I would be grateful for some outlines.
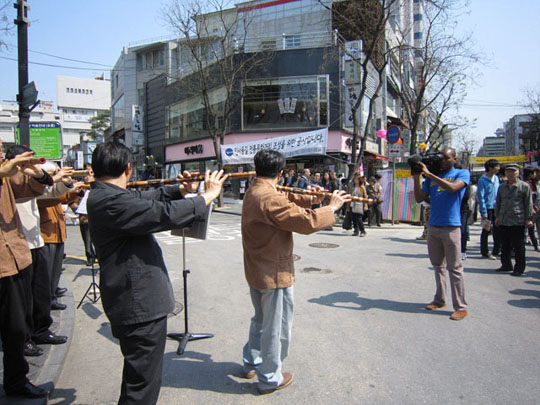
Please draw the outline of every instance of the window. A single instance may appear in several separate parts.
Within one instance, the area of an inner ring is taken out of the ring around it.
[[[303,77],[288,77],[266,80],[249,80],[244,85],[244,96],[242,104],[243,114],[243,129],[260,129],[315,128],[328,125],[328,76],[305,76]]]
[[[300,39],[300,35],[289,35],[284,37],[285,41],[285,49],[300,47],[301,43]]]
[[[167,112],[167,134],[169,139],[176,140],[181,140],[197,138],[207,134],[208,128],[206,109],[203,104],[200,95],[180,102],[168,107]],[[209,92],[210,103],[214,106],[216,111],[222,111],[224,102],[227,95],[225,87],[220,87]],[[223,118],[218,116],[215,126],[223,125]]]
[[[262,50],[271,50],[276,49],[276,41],[274,40],[263,40],[265,41],[261,41],[261,45],[260,46]]]
[[[125,126],[124,119],[125,121],[124,100],[124,95],[122,95],[114,104],[111,110],[112,129],[115,131]]]

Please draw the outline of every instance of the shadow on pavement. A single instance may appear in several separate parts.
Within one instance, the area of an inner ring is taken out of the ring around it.
[[[509,300],[508,303],[513,306],[521,308],[540,308],[540,291],[535,290],[521,289],[510,290],[511,294],[523,296],[531,296],[535,298],[529,298],[518,300]]]
[[[428,258],[430,257],[426,254],[416,254],[398,253],[385,253],[385,256],[399,257],[412,258],[420,259],[424,258]]]
[[[476,268],[468,267],[466,262],[463,263],[465,273],[487,274],[491,274],[498,275],[502,274],[504,275],[508,275],[508,272],[498,272],[494,271],[500,266],[500,263],[492,268]]]
[[[416,313],[420,313],[434,315],[441,315],[448,316],[453,312],[449,311],[429,311],[424,308],[427,303],[414,303],[393,301],[384,299],[372,299],[360,297],[357,293],[351,292],[337,292],[325,296],[309,299],[308,302],[338,308],[352,309],[359,310],[379,309],[399,312]]]
[[[82,309],[90,318],[95,319],[99,318],[103,313],[102,311],[93,304],[89,302],[82,304]]]
[[[91,281],[92,270],[91,267],[82,267],[74,277],[71,282],[75,282],[79,277],[84,276],[89,276],[90,278],[89,284]]]
[[[383,240],[389,240],[393,242],[404,243],[408,243],[421,244],[425,245],[427,241],[423,240],[416,240],[416,238],[409,239],[407,238],[387,237],[389,238],[380,238]]]
[[[77,397],[75,389],[55,389],[50,396],[50,400],[54,400],[55,405],[67,405],[75,403]]]
[[[162,386],[177,388],[185,388],[203,391],[211,391],[230,394],[244,395],[248,394],[257,395],[257,380],[248,382],[244,379],[240,382],[236,381],[233,377],[240,379],[242,368],[240,364],[229,362],[214,362],[209,354],[186,351],[183,355],[179,356],[174,352],[166,352],[164,358],[164,364],[166,364],[166,370],[163,376]]]
[[[112,332],[111,327],[109,322],[103,322],[100,327],[97,331],[100,334],[105,337],[112,342],[117,345],[119,345],[119,341],[112,334]]]

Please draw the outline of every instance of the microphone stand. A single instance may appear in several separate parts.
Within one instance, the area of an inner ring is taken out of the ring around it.
[[[189,332],[188,317],[188,307],[187,284],[187,276],[190,272],[190,270],[186,268],[186,259],[185,236],[185,229],[182,229],[182,241],[183,263],[183,273],[184,301],[184,310],[185,318],[184,322],[185,328],[185,333],[171,333],[167,334],[168,337],[179,342],[179,345],[177,351],[177,355],[182,355],[188,342],[198,340],[215,337],[213,334],[203,333],[193,333]]]

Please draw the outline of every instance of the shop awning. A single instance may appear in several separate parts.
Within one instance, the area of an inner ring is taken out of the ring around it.
[[[388,115],[387,114],[387,119],[389,124],[391,125],[395,125],[409,129],[411,128],[400,118],[395,117]]]
[[[376,159],[379,160],[388,161],[390,160],[389,157],[382,155],[379,154],[374,152],[366,151],[365,150],[365,154],[372,156]]]

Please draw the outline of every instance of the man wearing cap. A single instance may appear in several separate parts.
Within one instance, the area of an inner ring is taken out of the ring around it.
[[[522,275],[525,269],[525,249],[523,236],[526,228],[533,226],[532,218],[533,214],[531,190],[528,184],[519,179],[519,166],[513,163],[505,165],[505,173],[507,180],[500,185],[496,200],[495,213],[495,224],[499,229],[499,234],[501,241],[502,248],[501,253],[501,266],[497,271],[501,272],[512,271],[511,276],[518,276]],[[511,254],[513,248],[515,255],[515,266],[512,267]]]

